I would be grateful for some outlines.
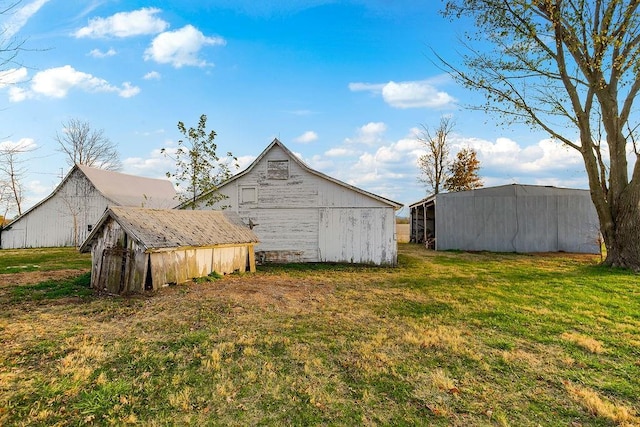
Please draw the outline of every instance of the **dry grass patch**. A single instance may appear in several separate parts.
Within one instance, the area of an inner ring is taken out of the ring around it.
[[[573,343],[586,350],[594,354],[601,354],[605,352],[605,348],[601,342],[595,339],[585,335],[577,333],[570,332],[566,332],[561,335],[561,338],[564,340]]]
[[[459,353],[464,351],[466,342],[462,335],[462,331],[455,327],[442,325],[437,325],[429,328],[419,324],[413,324],[411,330],[405,333],[404,337],[404,341],[409,344],[415,345],[427,349],[431,348],[451,351],[455,353]]]
[[[571,398],[579,403],[593,415],[599,417],[605,418],[621,426],[627,427],[640,426],[640,418],[636,416],[632,410],[623,405],[615,403],[601,396],[596,392],[588,388],[579,386],[568,382],[564,382],[565,388]]]

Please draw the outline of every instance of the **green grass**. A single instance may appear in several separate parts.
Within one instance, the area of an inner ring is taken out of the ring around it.
[[[91,267],[91,255],[86,253],[84,254],[79,253],[76,248],[45,248],[43,249],[34,249],[0,250],[0,274],[28,272],[35,271],[45,271],[65,269],[86,269]]]
[[[50,280],[31,285],[16,286],[11,289],[11,301],[14,303],[19,302],[36,301],[69,297],[88,297],[93,295],[94,293],[90,286],[90,273],[87,272],[75,278],[66,280]]]
[[[399,268],[315,264],[260,267],[256,274],[231,275],[212,282],[170,287],[155,293],[122,298],[85,294],[87,274],[74,281],[0,287],[0,301],[7,302],[0,314],[0,424],[5,425],[225,425],[515,425],[631,426],[640,424],[640,276],[623,271],[598,267],[596,257],[568,255],[526,255],[478,253],[435,253],[416,245],[400,245]]]

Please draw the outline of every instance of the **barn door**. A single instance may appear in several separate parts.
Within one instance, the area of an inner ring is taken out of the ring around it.
[[[328,208],[320,210],[319,239],[319,261],[329,262],[365,263],[382,264],[394,264],[396,255],[396,243],[394,234],[395,228],[393,213],[387,214],[384,209],[358,208]]]
[[[102,255],[102,260],[98,277],[98,289],[105,289],[110,293],[121,293],[127,289],[127,282],[131,266],[131,252],[125,248],[116,247],[112,248],[104,248]]]
[[[321,262],[336,262],[359,263],[363,261],[363,256],[361,248],[363,240],[367,240],[368,236],[362,234],[362,210],[346,208],[326,208],[320,210],[319,239],[319,257]]]

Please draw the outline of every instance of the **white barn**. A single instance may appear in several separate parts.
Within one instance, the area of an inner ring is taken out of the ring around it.
[[[347,184],[310,168],[282,144],[279,140],[275,139],[248,168],[220,185],[218,192],[227,197],[214,207],[225,206],[238,213],[245,223],[251,224],[260,241],[256,248],[256,258],[262,262],[333,262],[362,263],[378,265],[395,265],[397,261],[397,245],[395,229],[395,210],[402,208],[401,204]],[[204,202],[208,194],[203,194],[196,205],[197,209],[209,209]]]
[[[176,191],[169,180],[140,177],[76,164],[51,194],[8,224],[0,233],[0,245],[1,249],[46,247],[78,246],[82,243],[109,206],[131,206],[155,208],[173,208],[176,203]]]
[[[411,241],[425,244],[437,250],[457,250],[505,252],[552,252],[599,253],[599,221],[588,190],[572,189],[544,186],[512,184],[450,193],[440,193],[410,205],[411,221]]]

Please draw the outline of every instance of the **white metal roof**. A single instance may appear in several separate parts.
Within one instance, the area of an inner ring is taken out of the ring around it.
[[[176,205],[176,192],[171,181],[164,179],[158,179],[136,176],[102,169],[94,168],[83,165],[76,165],[92,183],[100,193],[117,205],[126,206],[132,206],[156,208],[170,208]]]
[[[478,197],[489,196],[502,196],[506,197],[515,195],[524,196],[574,194],[582,194],[590,191],[583,189],[577,189],[548,186],[520,184],[507,184],[505,185],[490,187],[483,187],[471,190],[442,193],[431,195],[410,205],[410,208],[434,202],[440,197],[469,197],[474,196]]]

